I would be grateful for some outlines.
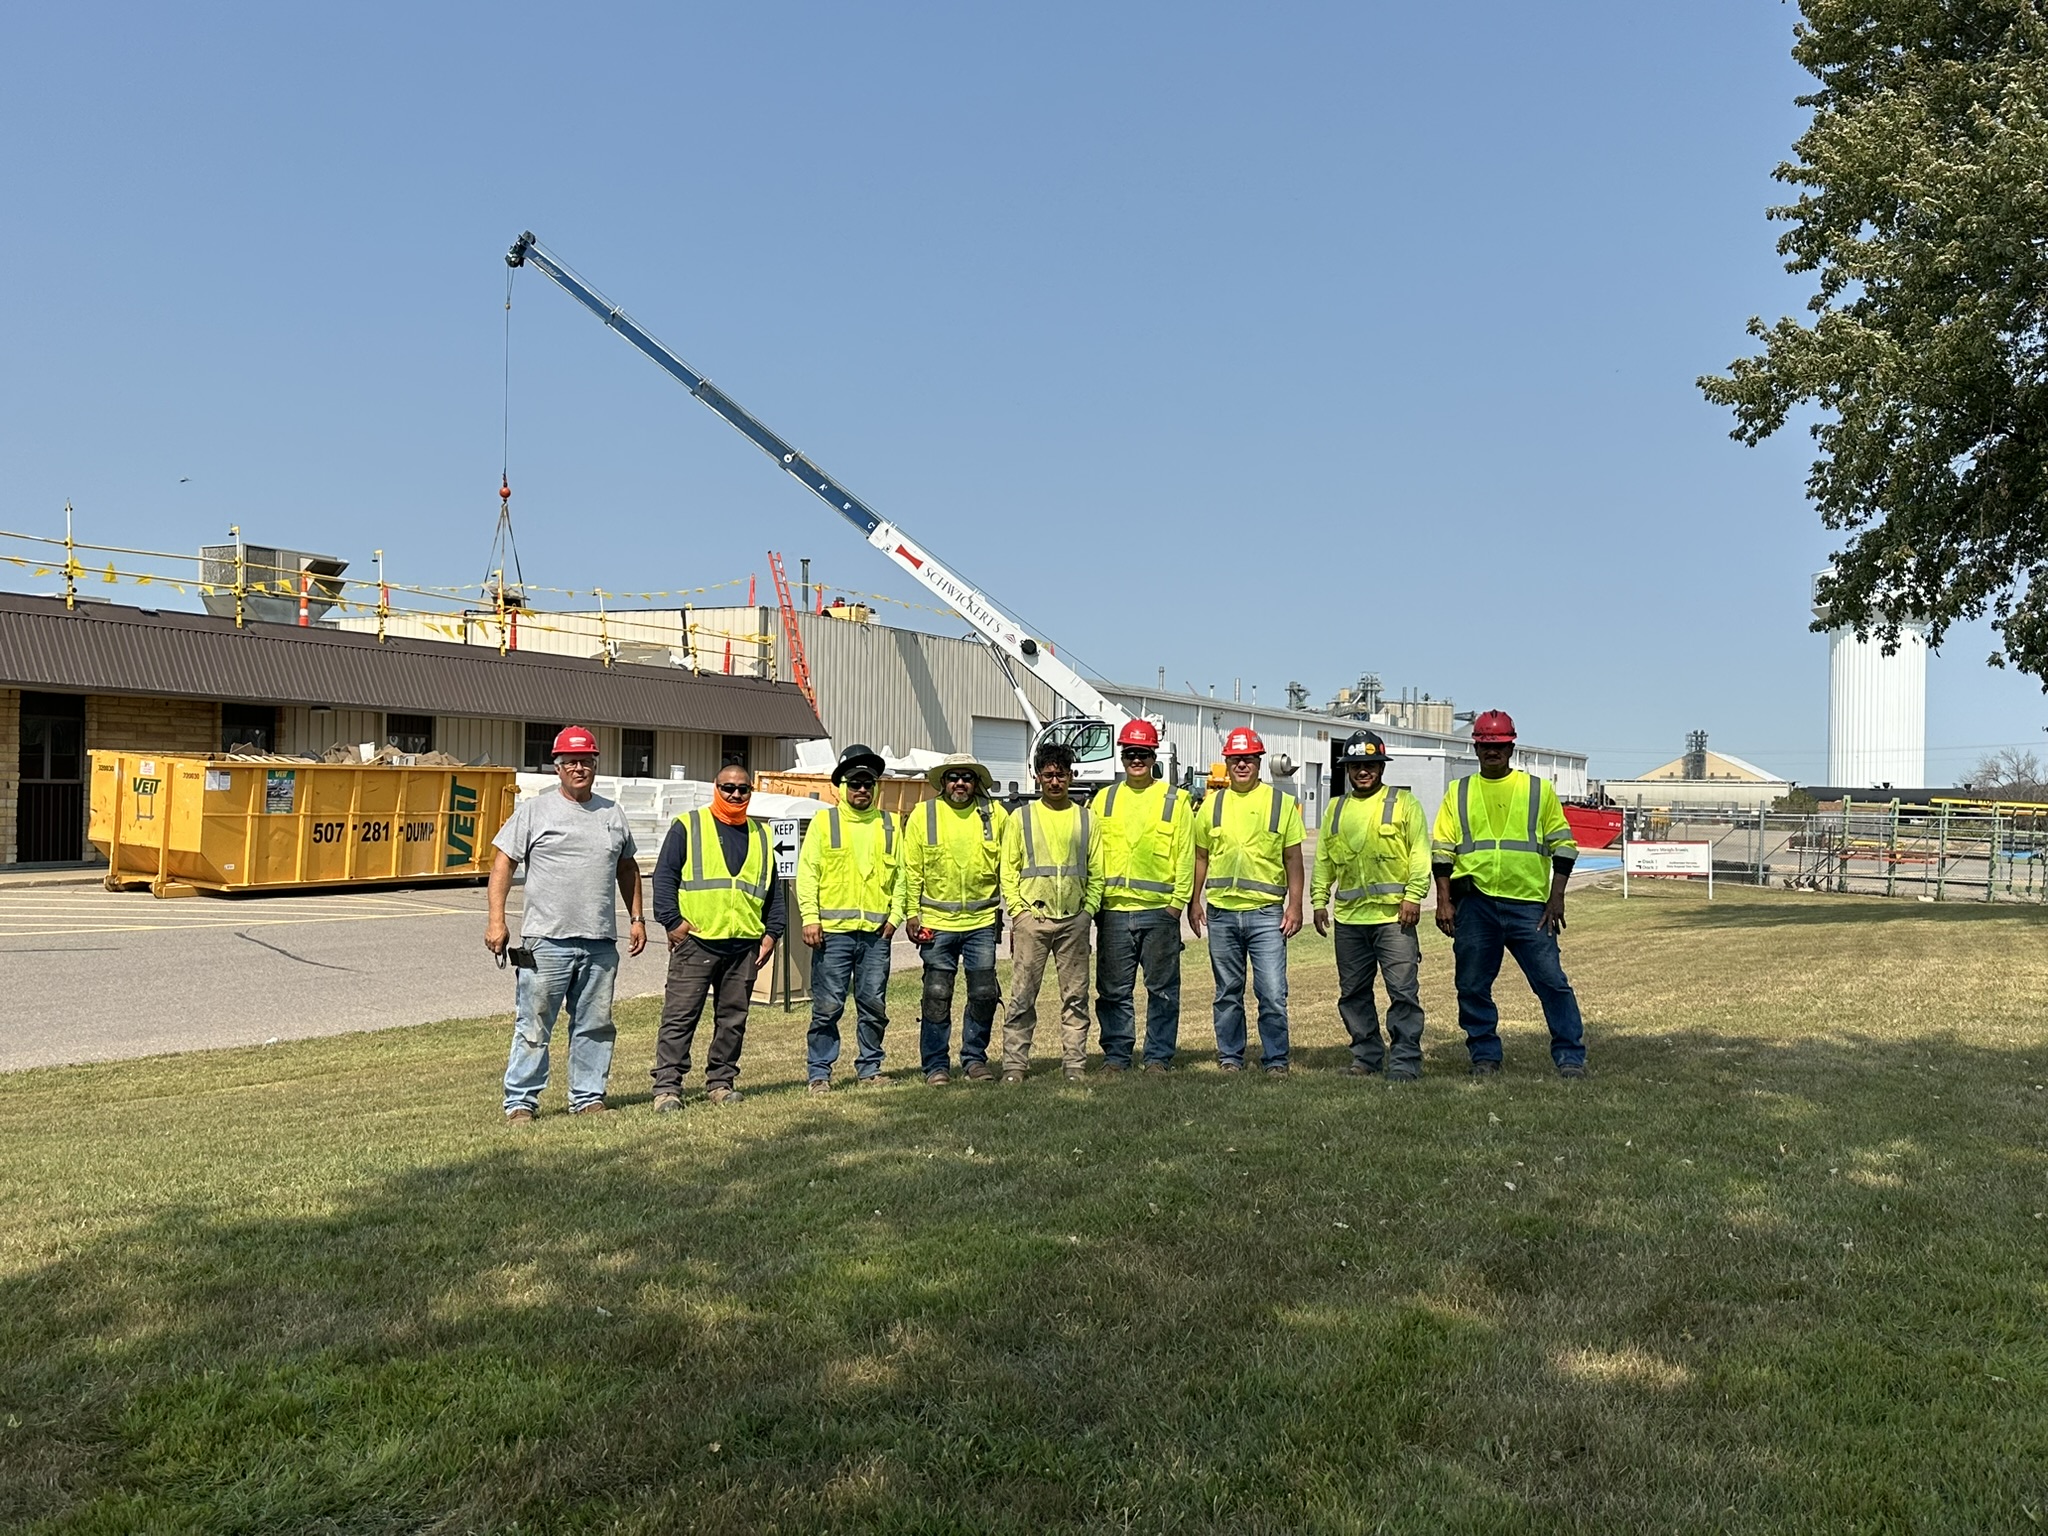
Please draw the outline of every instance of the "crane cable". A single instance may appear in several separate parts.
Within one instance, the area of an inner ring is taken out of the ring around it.
[[[522,568],[509,513],[509,427],[511,392],[510,387],[510,334],[513,289],[517,269],[508,267],[504,305],[503,376],[503,405],[502,409],[500,510],[488,568],[485,573],[485,586],[487,591],[494,573],[501,593],[505,584],[504,559],[509,554],[516,586],[523,592],[525,587]]]

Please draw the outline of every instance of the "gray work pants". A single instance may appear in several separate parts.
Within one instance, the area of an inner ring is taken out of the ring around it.
[[[1386,1024],[1391,1043],[1391,1068],[1398,1070],[1419,1070],[1424,1016],[1419,1000],[1420,946],[1415,929],[1404,929],[1399,923],[1359,924],[1335,923],[1335,952],[1340,990],[1339,1011],[1350,1035],[1354,1061],[1374,1071],[1383,1066],[1383,1047],[1373,985],[1376,973],[1383,977],[1389,997]]]

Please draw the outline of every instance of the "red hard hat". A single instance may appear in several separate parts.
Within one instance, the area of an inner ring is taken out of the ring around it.
[[[567,726],[560,731],[553,742],[552,753],[556,756],[567,754],[585,754],[596,755],[599,751],[598,743],[591,732],[580,726]]]
[[[1266,749],[1258,733],[1249,727],[1240,727],[1232,730],[1224,741],[1223,752],[1224,757],[1251,755],[1263,755]]]
[[[1472,735],[1475,742],[1514,742],[1517,734],[1514,722],[1506,712],[1498,710],[1488,710],[1478,715],[1474,722]]]
[[[1126,723],[1118,734],[1117,743],[1119,747],[1136,747],[1156,749],[1160,743],[1158,729],[1148,720],[1136,717]]]

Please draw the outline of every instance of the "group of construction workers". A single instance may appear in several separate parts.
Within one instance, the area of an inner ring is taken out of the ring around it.
[[[1064,1077],[1077,1082],[1090,1073],[1090,958],[1099,1072],[1168,1073],[1178,1056],[1182,929],[1209,940],[1216,1066],[1227,1074],[1247,1069],[1247,985],[1255,998],[1260,1069],[1276,1078],[1291,1071],[1286,946],[1304,927],[1304,894],[1318,934],[1334,934],[1340,1013],[1350,1039],[1349,1075],[1409,1082],[1422,1073],[1419,923],[1433,884],[1435,925],[1452,939],[1459,1016],[1474,1077],[1498,1073],[1503,1055],[1492,991],[1504,954],[1512,954],[1542,1006],[1559,1077],[1585,1075],[1580,1009],[1560,961],[1565,886],[1578,852],[1551,783],[1511,767],[1516,729],[1505,712],[1485,711],[1472,731],[1481,771],[1449,786],[1430,829],[1413,793],[1385,783],[1388,749],[1374,731],[1358,730],[1342,746],[1343,791],[1330,802],[1309,873],[1299,800],[1260,776],[1265,745],[1251,727],[1232,729],[1222,743],[1226,782],[1200,802],[1159,775],[1157,726],[1134,718],[1116,740],[1123,776],[1084,804],[1074,798],[1072,748],[1042,742],[1032,763],[1038,794],[1012,810],[996,799],[991,771],[967,754],[948,756],[928,772],[935,795],[900,815],[877,804],[885,761],[863,744],[846,748],[830,775],[839,799],[812,816],[799,853],[794,895],[802,941],[813,951],[806,1079],[813,1095],[832,1091],[848,992],[855,1008],[854,1082],[883,1083],[891,943],[901,927],[922,954],[920,1072],[936,1088],[954,1079],[952,1006],[965,974],[958,1072],[969,1080],[1023,1084],[1029,1073],[1044,971],[1055,971]],[[733,1103],[753,985],[789,921],[764,825],[746,814],[754,784],[743,766],[719,772],[711,805],[681,815],[668,830],[653,880],[654,911],[671,951],[653,1075],[656,1112],[680,1110],[696,1031],[708,1001],[714,1013],[704,1081],[709,1102]],[[594,1032],[610,1065],[610,974],[604,975],[601,1031],[546,967],[522,974],[505,1104],[512,1120],[531,1120],[556,1012],[571,1013],[571,1110],[604,1110]],[[548,864],[536,825],[586,832],[611,804],[589,794],[590,767],[568,764],[557,742],[557,772],[575,812],[554,808],[502,833],[487,946],[505,953],[502,893],[517,862],[528,862],[527,945],[533,946],[534,879]],[[624,894],[631,834],[587,837],[585,884],[595,890],[599,864]],[[1006,927],[1013,961],[1006,1009],[995,965]],[[644,934],[636,879],[628,902],[636,954]],[[1135,991],[1142,974],[1147,1002],[1142,1052],[1137,1041]],[[606,935],[540,935],[543,944],[608,940]],[[1389,997],[1383,1037],[1375,980]]]

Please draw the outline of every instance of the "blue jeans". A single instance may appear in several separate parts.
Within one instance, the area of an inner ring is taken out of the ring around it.
[[[885,1007],[890,945],[878,928],[856,932],[825,932],[823,947],[814,953],[811,977],[813,1000],[807,1044],[808,1075],[811,1080],[828,1079],[842,1049],[839,1026],[850,981],[857,1013],[856,1074],[864,1079],[879,1074],[883,1059],[883,1039],[887,1024]]]
[[[1100,1042],[1105,1065],[1130,1066],[1135,1045],[1135,984],[1141,966],[1148,991],[1144,1061],[1170,1064],[1177,1050],[1181,941],[1179,920],[1164,909],[1106,910],[1101,914],[1097,958],[1097,1016]]]
[[[524,941],[535,957],[537,969],[516,972],[516,1018],[504,1081],[504,1110],[535,1109],[548,1080],[550,1039],[558,1014],[567,1006],[569,1042],[568,1096],[572,1110],[604,1099],[615,1039],[612,1006],[618,962],[615,940],[532,938]]]
[[[1282,907],[1278,904],[1249,911],[1208,910],[1209,951],[1215,986],[1213,1013],[1219,1063],[1243,1065],[1247,1041],[1244,996],[1248,966],[1258,1006],[1257,1027],[1262,1048],[1262,1066],[1285,1066],[1289,1057],[1287,1002],[1286,948],[1281,933]]]
[[[922,946],[923,984],[920,1035],[922,1069],[926,1074],[951,1070],[951,1013],[957,970],[966,970],[967,1000],[963,1011],[961,1037],[961,1064],[985,1063],[1001,995],[996,975],[997,928],[993,920],[987,926],[965,932],[935,931],[930,942]]]
[[[1460,1025],[1466,1031],[1469,1055],[1474,1062],[1501,1062],[1503,1053],[1497,1030],[1499,1014],[1492,997],[1492,985],[1499,972],[1504,951],[1513,955],[1541,1005],[1550,1032],[1552,1059],[1557,1066],[1584,1064],[1583,1025],[1575,994],[1563,970],[1557,937],[1540,929],[1544,903],[1498,898],[1474,891],[1456,901],[1454,963]]]

